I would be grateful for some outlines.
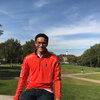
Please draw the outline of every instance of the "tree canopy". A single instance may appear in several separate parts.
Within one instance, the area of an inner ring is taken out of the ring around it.
[[[33,52],[34,52],[35,49],[34,42],[33,40],[28,41],[23,45],[21,45],[19,40],[15,39],[17,40],[11,39],[9,39],[3,43],[0,43],[0,59],[6,58],[4,59],[6,59],[8,63],[17,63],[22,62],[23,58],[27,55]]]
[[[3,51],[4,57],[7,61],[12,63],[13,62],[19,62],[21,53],[21,48],[20,41],[12,39],[8,39],[4,44]]]
[[[100,67],[100,44],[94,44],[96,45],[92,46],[83,53],[78,59],[78,64],[87,66],[92,67]]]
[[[26,42],[23,46],[22,44],[23,57],[24,57],[29,54],[35,51],[35,49],[34,40],[29,40],[31,41],[26,41]]]

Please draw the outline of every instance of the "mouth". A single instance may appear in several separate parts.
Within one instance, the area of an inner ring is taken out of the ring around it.
[[[43,49],[43,47],[38,47],[39,49]]]
[[[45,50],[45,48],[41,47],[37,48],[41,50]]]

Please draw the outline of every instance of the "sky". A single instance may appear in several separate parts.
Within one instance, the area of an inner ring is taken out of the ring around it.
[[[34,37],[39,33],[44,33],[48,35],[49,37],[49,41],[48,50],[53,52],[56,54],[67,54],[65,53],[72,54],[78,56],[82,55],[84,52],[92,46],[96,44],[100,43],[100,0],[0,0],[0,23],[4,26],[0,27],[0,30],[4,30],[4,34],[0,36],[0,42],[4,42],[12,38],[20,40],[21,44],[23,44],[27,41],[31,40],[32,38],[34,41]]]

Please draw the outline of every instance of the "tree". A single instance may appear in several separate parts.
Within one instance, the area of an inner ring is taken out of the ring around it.
[[[26,43],[22,46],[23,56],[22,54],[22,59],[27,55],[35,51],[35,49],[34,40],[29,40],[31,41],[26,41]]]
[[[61,64],[63,62],[63,58],[62,55],[58,55],[58,58]]]
[[[4,57],[4,53],[3,55],[4,49],[4,47],[5,43],[0,43],[0,59],[3,59]]]
[[[91,47],[89,48],[91,49],[87,49],[83,54],[84,55],[81,55],[78,59],[78,64],[92,67],[100,67],[100,44],[97,44]]]
[[[68,62],[72,64],[77,64],[77,56],[71,55],[67,55]]]
[[[0,30],[0,35],[2,35],[3,34],[3,30]],[[1,27],[2,27],[1,23],[0,26]]]
[[[22,52],[21,49],[20,40],[19,42],[16,38],[16,40],[12,39],[8,39],[5,43],[4,48],[2,49],[4,49],[3,53],[6,60],[10,63],[18,63],[20,61],[21,57],[20,56]]]

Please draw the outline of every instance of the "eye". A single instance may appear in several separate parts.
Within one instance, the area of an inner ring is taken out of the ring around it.
[[[36,44],[40,45],[41,44],[46,45],[48,43],[44,42],[36,42]]]

